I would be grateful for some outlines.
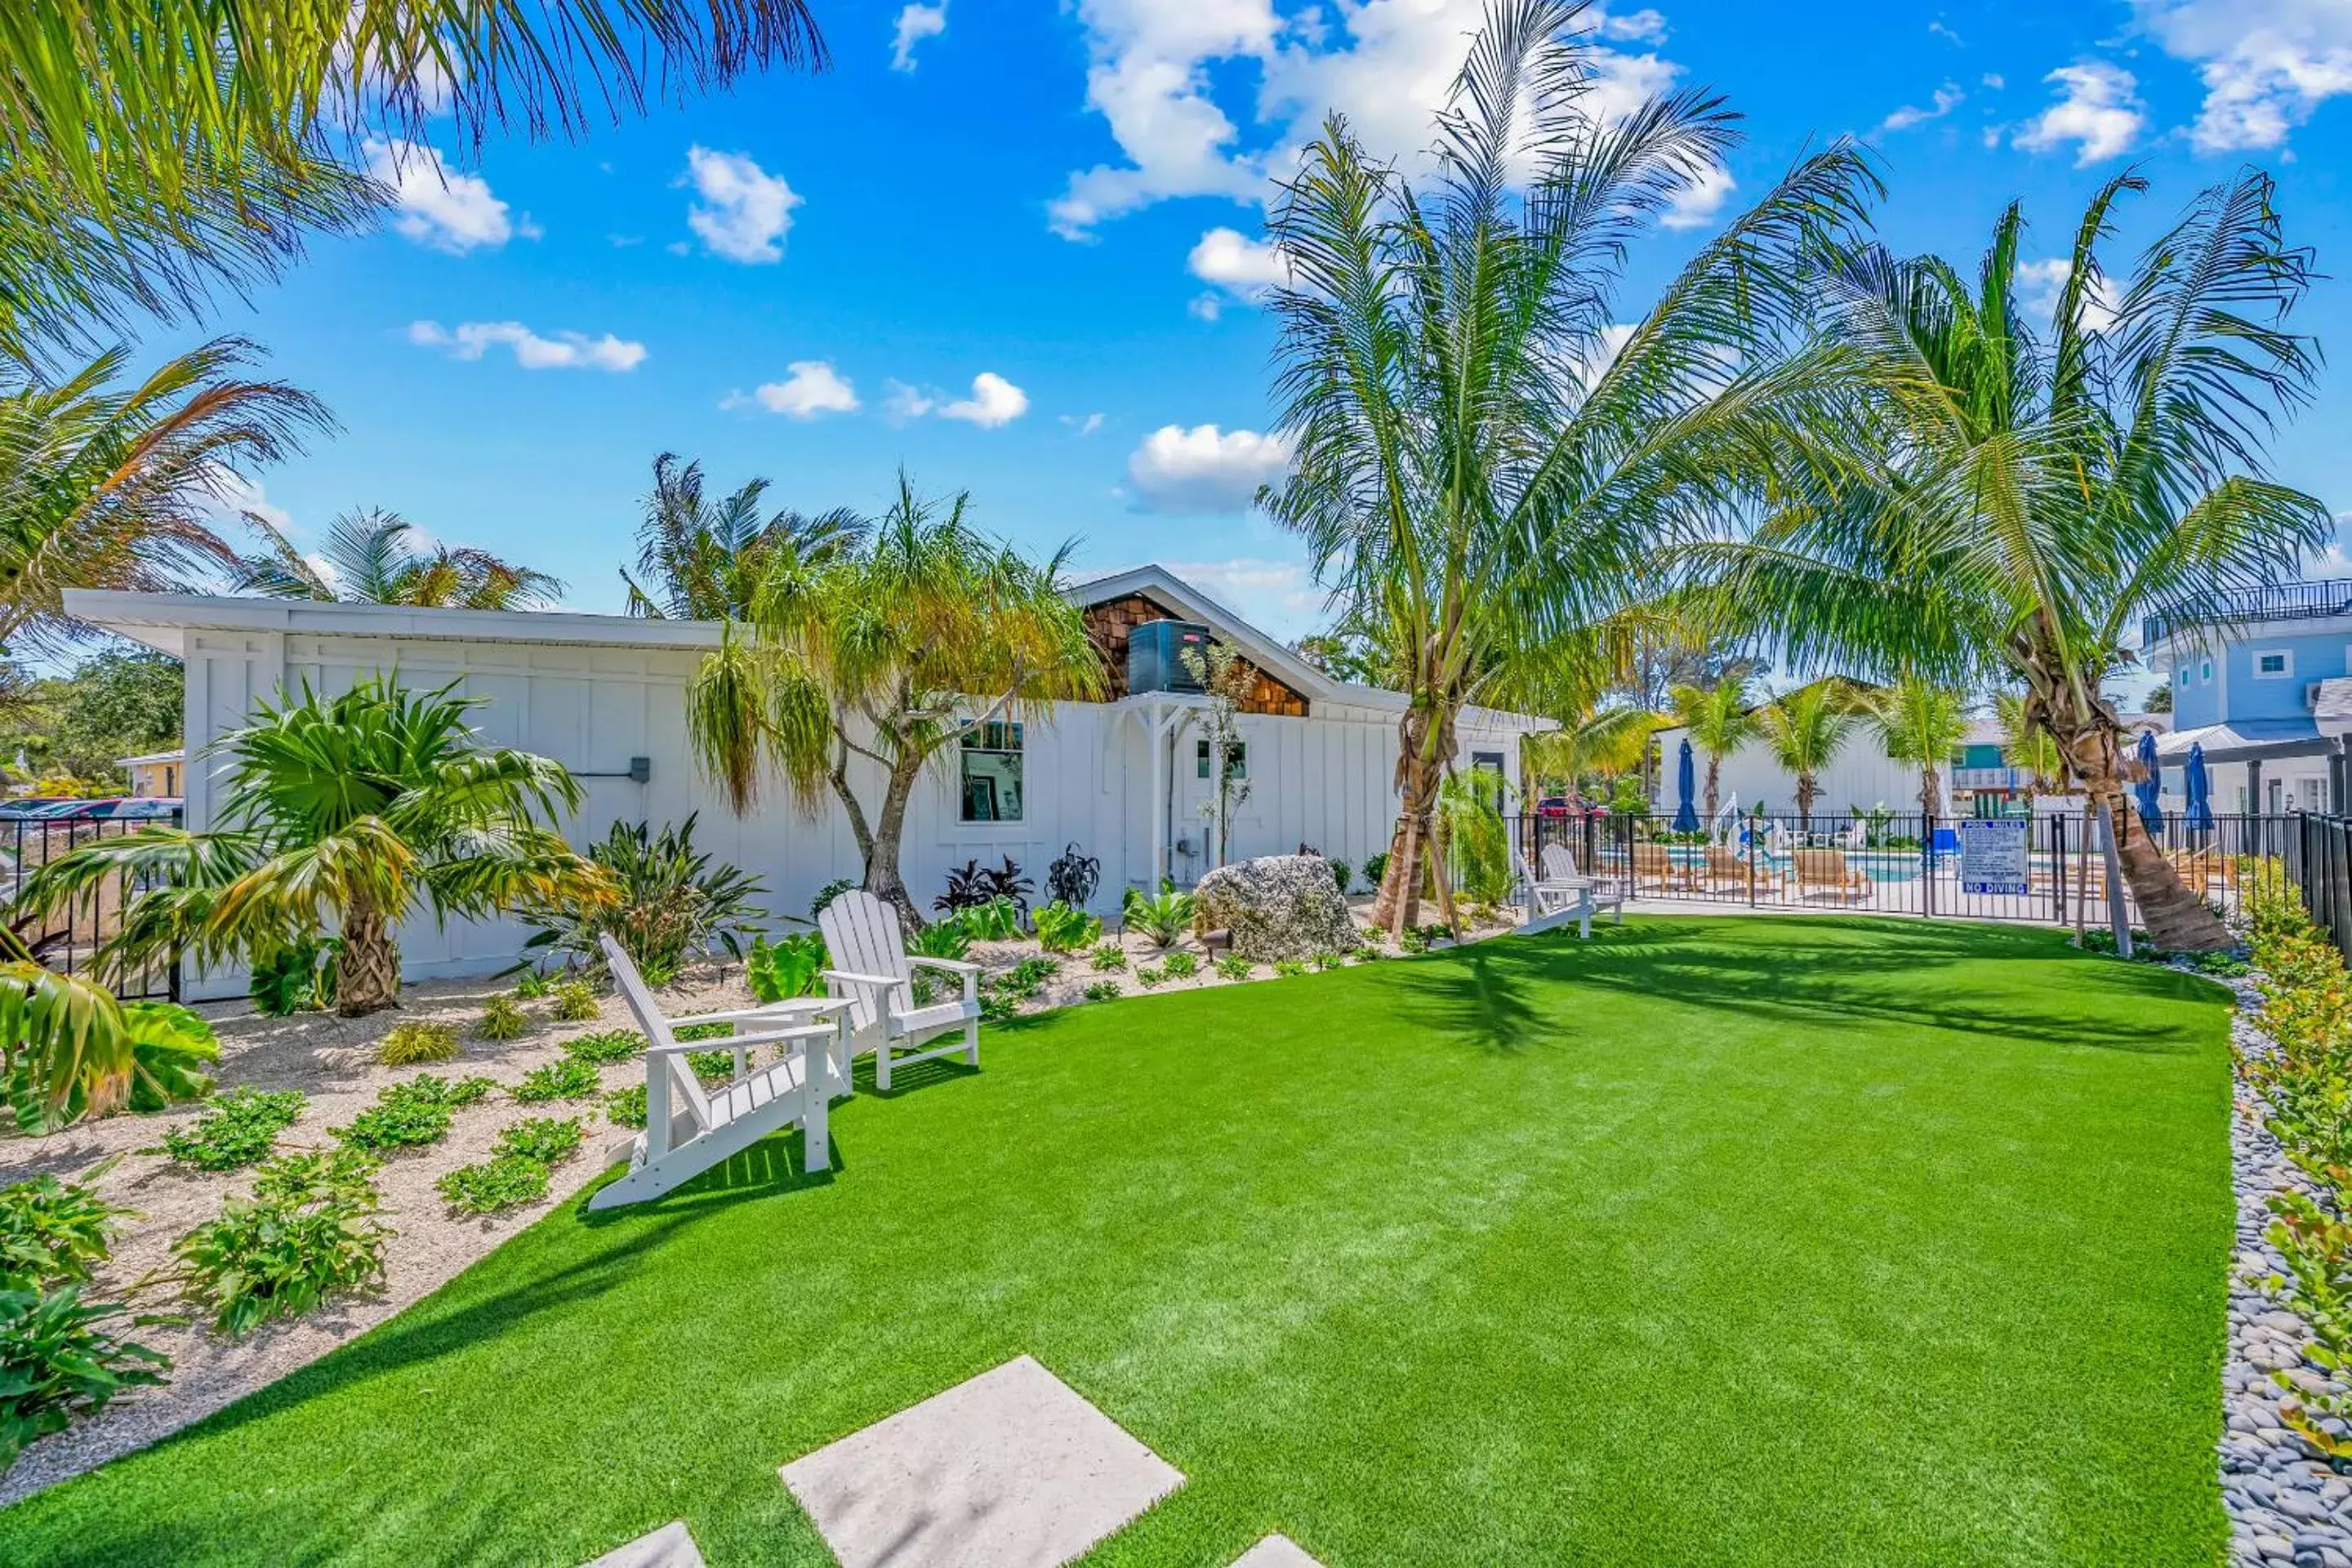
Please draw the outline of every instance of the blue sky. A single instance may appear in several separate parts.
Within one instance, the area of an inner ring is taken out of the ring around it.
[[[570,605],[613,611],[652,458],[665,448],[701,459],[717,489],[766,476],[774,500],[805,510],[882,505],[902,463],[923,490],[970,489],[981,524],[1041,551],[1075,537],[1085,566],[1168,562],[1285,636],[1323,618],[1296,545],[1239,500],[1281,460],[1267,432],[1271,324],[1250,302],[1268,172],[1330,103],[1349,109],[1376,147],[1415,147],[1478,0],[947,0],[937,5],[813,1],[835,63],[823,77],[778,75],[571,143],[495,142],[465,158],[442,127],[446,184],[417,152],[383,164],[404,177],[404,205],[381,233],[322,244],[287,279],[208,323],[267,344],[271,372],[321,395],[343,429],[261,478],[257,502],[304,541],[343,509],[389,507],[446,541],[483,545],[566,579]],[[1746,113],[1748,138],[1726,174],[1640,252],[1622,310],[1630,321],[1696,243],[1810,143],[1851,132],[1880,149],[1892,193],[1877,216],[1889,243],[1972,263],[2002,205],[2024,199],[2037,261],[2060,256],[2089,192],[2135,163],[2155,185],[2126,216],[2117,268],[2200,188],[2251,160],[2274,171],[2293,239],[2316,247],[2322,270],[2352,271],[2352,4],[2345,0],[2074,0],[2050,5],[1822,0],[1798,12],[1732,0],[1664,0],[1597,12],[1608,95],[1703,83]],[[2352,366],[2339,365],[2274,451],[2281,474],[2352,518]],[[2327,346],[2352,339],[2352,284],[2325,282],[2297,318]]]

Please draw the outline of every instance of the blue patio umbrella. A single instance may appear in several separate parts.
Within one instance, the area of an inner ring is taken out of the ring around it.
[[[2210,831],[2217,826],[2210,804],[2210,781],[2201,744],[2193,742],[2187,757],[2184,785],[2187,826],[2192,830]]]
[[[1700,825],[1694,805],[1695,782],[1695,759],[1690,742],[1686,737],[1680,742],[1677,767],[1678,806],[1672,824],[1673,832],[1686,833],[1697,830]]]
[[[2160,775],[2155,736],[2153,731],[2142,731],[2137,749],[2137,756],[2147,774],[2135,786],[2138,810],[2151,836],[2161,834],[2165,826],[2165,818],[2159,803]]]

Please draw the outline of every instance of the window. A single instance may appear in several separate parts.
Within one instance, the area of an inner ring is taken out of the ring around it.
[[[1248,776],[1247,763],[1247,743],[1244,741],[1235,741],[1229,746],[1226,755],[1226,773],[1229,780],[1246,780]],[[1196,741],[1196,778],[1205,781],[1211,777],[1211,742],[1204,738]]]
[[[2190,673],[2189,668],[2184,664],[2178,672],[2178,684],[2185,689],[2189,683]]]
[[[2201,661],[2199,677],[2200,684],[2210,684],[2213,674],[2213,666],[2210,658]]]
[[[1486,752],[1475,752],[1472,756],[1472,772],[1488,775],[1482,782],[1487,786],[1483,793],[1498,812],[1503,808],[1505,792],[1505,758],[1503,753]]]
[[[961,821],[967,823],[1003,821],[1019,823],[1023,818],[1023,724],[992,721],[965,734],[961,752]]]
[[[2275,679],[2291,678],[2293,671],[2293,658],[2291,649],[2255,650],[2253,657],[2253,676],[2259,679]]]

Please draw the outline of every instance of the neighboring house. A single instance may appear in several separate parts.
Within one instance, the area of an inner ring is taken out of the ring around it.
[[[2212,809],[2224,814],[2340,810],[2347,798],[2346,746],[2352,731],[2352,578],[2238,590],[2144,619],[2142,660],[2170,681],[2173,696],[2172,731],[2158,743],[2167,805],[2179,803],[2188,749],[2200,744],[2210,772]]]
[[[1162,874],[1188,885],[1206,870],[1211,771],[1197,716],[1205,704],[1172,659],[1130,690],[1130,642],[1160,647],[1169,631],[1140,631],[1156,621],[1200,627],[1240,650],[1257,674],[1239,724],[1250,795],[1234,814],[1232,858],[1295,851],[1303,843],[1356,864],[1387,847],[1396,807],[1394,776],[1402,694],[1334,680],[1165,569],[1149,565],[1073,586],[1106,668],[1105,700],[1059,704],[1047,718],[986,725],[919,784],[902,842],[901,869],[919,903],[928,907],[951,868],[1010,857],[1042,888],[1047,865],[1071,844],[1102,861],[1097,912],[1114,912],[1125,888],[1154,886]],[[565,613],[527,614],[186,595],[75,592],[72,614],[185,661],[187,747],[196,752],[249,716],[257,701],[303,683],[339,690],[362,673],[395,669],[413,687],[449,683],[490,700],[473,718],[487,743],[523,747],[562,762],[582,779],[588,801],[568,830],[576,840],[601,836],[614,819],[673,822],[698,814],[698,843],[760,877],[773,913],[803,916],[821,886],[862,871],[849,830],[829,798],[805,816],[773,781],[753,813],[737,819],[697,768],[687,745],[683,692],[720,631],[715,624]],[[512,963],[521,935],[506,923],[404,931],[403,956],[413,978],[487,972]],[[1518,777],[1518,740],[1543,724],[1528,717],[1473,708],[1461,716],[1457,764]],[[201,766],[184,779],[188,826],[209,826],[216,785]],[[202,994],[235,992],[228,977],[214,977]]]
[[[185,754],[184,748],[171,751],[119,759],[115,764],[129,775],[131,797],[173,799],[182,797]]]

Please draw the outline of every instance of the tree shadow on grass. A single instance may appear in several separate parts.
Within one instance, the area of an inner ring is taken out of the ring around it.
[[[1399,969],[1408,994],[1404,1010],[1414,1022],[1468,1039],[1483,1050],[1507,1054],[1575,1037],[1575,1019],[1560,1016],[1559,988],[1582,987],[1646,996],[1763,1022],[1886,1026],[1944,1030],[2026,1045],[2075,1045],[2147,1055],[2192,1055],[2201,1047],[2178,1028],[2153,1026],[2143,1015],[2146,1005],[2215,994],[2210,984],[2161,968],[2080,954],[2048,932],[2030,929],[1814,918],[1775,923],[1773,944],[1725,940],[1696,921],[1598,928],[1589,943],[1566,931],[1481,942]],[[1982,1000],[1959,988],[1947,972],[1958,963],[2004,960],[2066,963],[2063,994],[2075,1005],[2065,1011],[2033,1007],[2012,992]]]

